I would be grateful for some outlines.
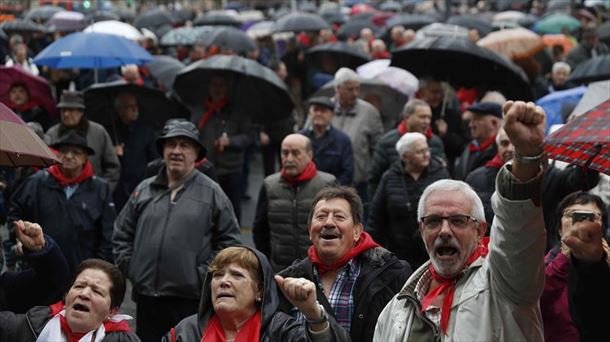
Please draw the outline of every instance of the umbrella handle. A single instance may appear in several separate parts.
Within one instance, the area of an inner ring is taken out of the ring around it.
[[[602,148],[602,144],[600,143],[596,143],[593,148],[594,148],[594,153],[592,153],[592,155],[587,161],[584,166],[588,169],[594,158],[598,155]]]

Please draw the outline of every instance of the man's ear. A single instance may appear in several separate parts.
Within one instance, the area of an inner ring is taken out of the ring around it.
[[[487,231],[488,225],[486,222],[479,222],[477,227],[478,233],[479,231],[480,238],[484,237]]]
[[[354,242],[355,244],[359,240],[361,236],[363,231],[363,227],[362,223],[359,223],[354,226],[355,231],[354,236]]]

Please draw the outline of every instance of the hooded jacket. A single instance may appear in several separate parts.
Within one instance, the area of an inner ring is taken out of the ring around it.
[[[265,256],[257,250],[243,246],[253,252],[257,257],[261,266],[264,287],[261,307],[260,342],[280,341],[284,342],[319,341],[350,341],[347,333],[329,316],[329,328],[323,333],[311,334],[305,325],[296,321],[290,316],[278,310],[280,299],[279,291],[274,278],[274,273],[269,262]],[[214,312],[211,295],[211,285],[212,275],[208,273],[204,284],[198,313],[184,319],[163,338],[163,342],[195,342],[200,341],[207,325]]]

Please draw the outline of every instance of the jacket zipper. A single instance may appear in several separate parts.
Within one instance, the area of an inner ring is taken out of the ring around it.
[[[166,216],[165,224],[162,232],[161,241],[159,251],[157,257],[157,265],[160,265],[161,263],[163,247],[164,240],[170,217],[172,212],[173,206],[171,203],[171,190],[168,192],[170,197],[169,200],[169,208],[168,212]],[[159,272],[158,267],[156,267],[157,271],[155,273],[155,297],[159,297]]]

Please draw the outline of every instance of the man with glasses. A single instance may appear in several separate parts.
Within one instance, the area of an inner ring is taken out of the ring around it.
[[[542,321],[538,302],[544,286],[543,256],[545,245],[545,234],[540,195],[543,170],[540,164],[542,160],[545,119],[545,111],[531,103],[507,101],[503,108],[506,132],[516,148],[513,162],[502,167],[496,181],[496,192],[491,199],[495,213],[490,239],[484,238],[487,226],[481,201],[475,192],[466,183],[452,180],[440,180],[429,186],[423,193],[418,206],[419,230],[431,259],[415,271],[400,291],[385,308],[379,317],[375,332],[374,341],[429,341],[445,339],[460,341],[543,341]]]

